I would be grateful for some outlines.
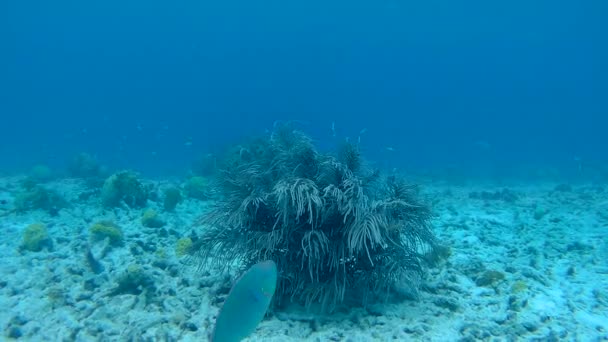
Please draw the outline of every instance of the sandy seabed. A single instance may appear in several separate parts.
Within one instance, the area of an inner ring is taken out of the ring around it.
[[[435,232],[447,256],[428,269],[417,300],[404,300],[394,303],[382,303],[321,316],[297,309],[274,313],[262,322],[249,341],[608,341],[608,188],[597,184],[565,184],[542,182],[508,185],[485,182],[461,184],[430,182],[423,185],[423,194],[433,203]],[[141,223],[142,210],[102,209],[95,197],[83,200],[78,196],[85,189],[82,181],[70,179],[51,182],[44,185],[60,192],[72,205],[53,216],[44,211],[12,212],[11,205],[18,188],[18,177],[0,178],[0,291],[0,323],[2,339],[49,341],[206,341],[223,297],[235,276],[199,270],[175,255],[177,240],[192,233],[194,223],[212,203],[187,198],[173,213],[163,212],[159,203],[150,201],[148,207],[157,209],[166,224],[160,228],[146,228]],[[106,241],[91,241],[88,227],[100,220],[114,220],[124,231],[124,244],[114,247]],[[21,248],[25,228],[36,221],[46,225],[53,246],[30,252]],[[116,292],[120,280],[134,270],[145,277],[145,288]],[[86,256],[88,250],[99,262],[102,268],[95,273]]]

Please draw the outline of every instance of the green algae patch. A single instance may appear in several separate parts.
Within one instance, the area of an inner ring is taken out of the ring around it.
[[[527,286],[526,282],[520,280],[515,282],[514,282],[512,286],[511,287],[511,292],[514,294],[518,294],[524,292],[528,290],[528,286]]]
[[[101,190],[101,199],[103,206],[108,208],[119,207],[122,203],[126,204],[129,208],[141,208],[145,206],[149,195],[147,190],[134,173],[128,171],[124,171],[112,175],[106,179]]]
[[[26,227],[23,233],[23,239],[20,248],[22,250],[32,251],[36,252],[41,250],[46,247],[51,248],[52,246],[52,241],[49,236],[48,231],[45,225],[41,223],[34,223]]]
[[[142,216],[141,221],[142,225],[149,228],[159,228],[165,225],[165,223],[154,209],[149,209],[145,210]]]
[[[170,212],[174,211],[176,207],[182,200],[182,198],[181,193],[179,189],[175,187],[167,188],[164,192],[164,196],[163,207],[165,211],[169,211]]]
[[[185,238],[180,238],[176,243],[175,250],[176,256],[181,257],[186,255],[189,254],[191,248],[193,244],[193,243],[192,239],[188,237],[183,237]]]
[[[124,236],[122,231],[120,227],[113,222],[109,221],[100,221],[93,224],[89,229],[91,240],[95,241],[99,241],[109,239],[110,243],[115,246],[121,245],[124,241]]]

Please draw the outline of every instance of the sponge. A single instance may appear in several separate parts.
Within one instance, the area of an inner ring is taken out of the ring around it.
[[[211,340],[214,342],[225,342],[240,341],[252,333],[263,318],[268,308],[274,294],[277,282],[277,267],[274,261],[268,260],[254,265],[245,272],[236,282],[229,294],[217,318]]]

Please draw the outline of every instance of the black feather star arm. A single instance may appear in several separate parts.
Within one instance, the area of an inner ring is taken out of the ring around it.
[[[189,251],[203,268],[212,265],[222,268],[239,261],[245,268],[264,260],[274,260],[280,272],[275,298],[275,305],[292,301],[330,311],[341,305],[365,304],[386,297],[396,285],[406,279],[414,286],[423,273],[421,254],[436,245],[430,224],[431,210],[420,198],[417,188],[394,175],[386,177],[377,170],[370,170],[366,165],[357,146],[348,142],[341,146],[337,155],[318,153],[311,139],[288,124],[279,124],[268,136],[230,150],[216,173],[217,198],[214,207],[201,220],[201,235]]]

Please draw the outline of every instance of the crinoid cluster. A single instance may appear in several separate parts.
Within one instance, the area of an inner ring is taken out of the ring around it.
[[[233,148],[219,165],[216,182],[219,195],[215,206],[201,221],[204,228],[190,251],[203,263],[211,260],[220,266],[232,265],[236,261],[247,267],[264,260],[272,260],[278,265],[279,279],[275,298],[278,304],[294,301],[307,305],[317,304],[325,310],[331,310],[340,304],[354,305],[358,302],[364,304],[391,292],[395,284],[405,279],[414,280],[422,274],[421,254],[434,246],[434,236],[430,228],[430,209],[419,198],[416,188],[394,175],[385,176],[369,167],[363,160],[357,145],[346,142],[333,154],[318,152],[311,139],[288,124],[278,126],[267,136]]]

